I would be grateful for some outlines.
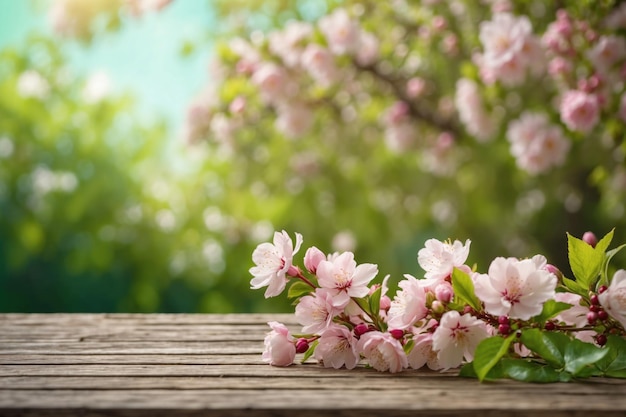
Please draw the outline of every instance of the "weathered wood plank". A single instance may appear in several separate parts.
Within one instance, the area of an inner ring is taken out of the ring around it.
[[[348,396],[343,390],[302,390],[292,389],[238,390],[235,398],[232,390],[224,389],[194,390],[181,390],[174,393],[170,390],[144,390],[139,393],[133,390],[55,390],[53,396],[46,390],[20,390],[0,391],[0,412],[13,408],[14,404],[20,404],[21,408],[43,409],[41,399],[46,398],[46,409],[60,408],[87,409],[96,410],[105,408],[135,410],[169,411],[173,413],[177,410],[215,410],[214,415],[228,415],[228,410],[259,410],[255,415],[273,415],[261,411],[287,411],[293,414],[293,410],[305,410],[331,413],[335,415],[340,410],[357,410],[361,413],[350,413],[346,415],[364,415],[363,411],[375,411],[387,415],[396,410],[429,413],[437,412],[452,415],[482,415],[483,411],[499,411],[501,415],[510,415],[514,412],[524,412],[520,415],[569,416],[590,416],[590,412],[605,416],[623,416],[624,399],[595,393],[591,395],[559,393],[551,395],[530,395],[526,392],[517,393],[511,385],[508,389],[493,390],[491,385],[477,385],[477,390],[453,391],[447,388],[388,390],[382,396],[380,390],[361,390],[359,396]]]
[[[0,365],[51,365],[55,364],[76,365],[113,365],[117,364],[140,365],[169,365],[182,364],[193,365],[197,364],[210,365],[230,364],[251,365],[264,364],[259,353],[247,354],[227,355],[219,354],[215,355],[199,354],[179,354],[175,355],[165,354],[132,355],[126,354],[49,354],[43,353],[41,354],[0,354]]]
[[[313,362],[284,368],[270,367],[262,362],[263,338],[268,330],[267,321],[282,321],[294,330],[299,328],[292,315],[220,315],[2,314],[0,318],[0,416],[281,416],[304,417],[322,415],[365,417],[383,415],[414,416],[564,416],[597,416],[609,417],[626,415],[626,380],[594,379],[583,383],[539,385],[516,383],[512,381],[484,384],[456,377],[455,371],[444,373],[420,370],[391,375],[363,367],[350,371],[323,368]]]

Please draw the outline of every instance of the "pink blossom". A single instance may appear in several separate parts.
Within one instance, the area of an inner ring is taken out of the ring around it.
[[[453,243],[447,242],[442,242],[436,239],[428,239],[425,243],[425,247],[419,250],[418,255],[418,264],[426,271],[425,278],[438,283],[451,275],[455,267],[461,267],[467,259],[471,243],[469,239],[463,244],[456,239]]]
[[[601,36],[596,44],[588,51],[587,55],[589,59],[600,72],[605,73],[612,69],[613,66],[618,63],[623,61],[626,56],[626,38],[615,36]]]
[[[372,64],[379,58],[379,53],[380,43],[378,39],[374,34],[365,31],[361,31],[359,38],[359,44],[358,49],[356,53],[356,61],[361,65],[367,66]]]
[[[469,134],[473,136],[481,142],[484,142],[492,137],[495,132],[496,126],[492,117],[486,110],[477,85],[474,81],[466,78],[462,78],[457,81],[455,99],[455,105],[461,121]]]
[[[281,132],[287,137],[293,139],[300,137],[307,133],[312,125],[314,115],[310,108],[304,104],[294,101],[284,102],[277,106],[277,110],[278,116],[275,123],[277,130]]]
[[[300,299],[295,309],[295,317],[302,326],[303,324],[302,333],[321,333],[332,324],[332,320],[335,316],[340,314],[345,306],[337,306],[333,304],[333,298],[327,289],[317,288],[314,294],[305,296]]]
[[[396,294],[391,304],[388,314],[388,323],[390,328],[397,329],[406,329],[412,326],[418,321],[424,318],[428,312],[426,305],[426,295],[424,289],[416,278],[407,274],[406,278],[397,284],[401,289]]]
[[[313,274],[316,274],[317,268],[320,262],[326,259],[326,255],[320,250],[314,246],[307,249],[304,258],[304,264],[308,271]]]
[[[264,100],[269,103],[276,103],[289,97],[295,93],[295,87],[289,78],[285,69],[273,63],[261,63],[256,69],[251,80],[259,89],[261,95]]]
[[[393,125],[387,126],[384,131],[385,144],[390,151],[394,153],[399,154],[409,149],[415,141],[417,137],[417,134],[415,126],[411,121],[407,120]]]
[[[263,361],[267,362],[271,365],[276,366],[288,366],[292,364],[295,358],[296,350],[294,340],[289,331],[285,325],[276,321],[268,322],[268,325],[273,329],[265,338],[264,342],[265,348],[262,357]]]
[[[439,361],[437,353],[433,349],[433,333],[422,333],[414,336],[414,346],[407,356],[409,365],[412,369],[419,369],[426,365],[433,370],[438,370],[443,368]]]
[[[268,287],[265,293],[266,298],[272,297],[278,295],[284,290],[287,280],[286,274],[292,266],[293,255],[298,252],[302,243],[302,235],[298,233],[295,234],[296,238],[296,244],[294,249],[293,242],[285,230],[281,232],[274,232],[273,245],[266,242],[259,244],[253,252],[252,259],[256,266],[252,267],[249,271],[254,277],[251,281],[251,289],[258,289],[266,286]]]
[[[570,90],[563,94],[560,107],[561,119],[566,126],[571,130],[586,133],[590,132],[599,121],[600,112],[598,100],[596,96],[579,90]]]
[[[325,48],[317,44],[309,44],[304,51],[301,58],[302,65],[317,82],[324,86],[328,86],[337,80],[339,74],[335,62],[333,55]]]
[[[357,349],[357,340],[351,332],[346,327],[338,325],[332,325],[322,333],[318,345],[315,350],[315,358],[319,361],[326,367],[330,367],[338,369],[344,366],[348,369],[354,369],[360,360],[360,356]]]
[[[372,331],[366,333],[361,336],[357,346],[359,351],[365,356],[371,366],[379,371],[388,371],[392,373],[397,373],[408,367],[408,360],[406,355],[400,342],[389,333],[383,333],[379,331]]]
[[[464,357],[468,362],[473,359],[474,352],[478,344],[489,335],[484,322],[469,314],[461,315],[455,310],[444,313],[437,328],[433,334],[432,339],[433,350],[437,352],[440,366],[446,369],[458,367],[462,362]]]
[[[534,258],[521,260],[514,258],[507,258],[499,257],[492,261],[487,274],[474,274],[475,294],[484,303],[486,312],[499,316],[508,316],[512,318],[526,320],[541,313],[545,301],[554,298],[557,281],[556,276],[545,269],[545,258],[538,254]]]
[[[567,292],[555,293],[554,299],[559,302],[567,303],[573,305],[568,310],[563,311],[556,316],[556,319],[566,324],[581,327],[585,326],[587,323],[587,313],[590,311],[588,307],[584,307],[579,303],[583,298],[579,295]]]
[[[319,20],[318,25],[320,29],[327,41],[331,52],[337,55],[349,54],[356,52],[360,42],[361,34],[360,29],[355,21],[351,19],[346,10],[342,8],[337,8],[332,14],[325,16]]]
[[[606,19],[605,23],[608,28],[615,29],[622,29],[626,28],[626,3],[621,3],[615,7]]]
[[[334,305],[345,305],[351,297],[365,297],[369,292],[368,284],[378,273],[377,265],[366,263],[357,266],[352,252],[345,252],[332,260],[321,261],[318,265],[317,274],[319,285],[323,288],[329,289],[334,299]]]
[[[409,79],[406,86],[406,93],[409,98],[417,98],[421,96],[425,89],[426,83],[423,78],[418,77],[414,77]]]
[[[479,37],[484,49],[484,54],[480,61],[481,69],[488,73],[495,79],[502,81],[505,85],[514,86],[521,84],[525,79],[526,73],[529,69],[535,74],[539,73],[543,66],[543,52],[537,39],[533,36],[531,23],[526,16],[516,17],[509,13],[496,13],[491,21],[481,22]]]
[[[520,118],[511,122],[507,131],[507,138],[511,144],[511,153],[516,159],[518,167],[534,175],[545,171],[551,168],[562,164],[571,145],[570,141],[566,139],[560,127],[549,123],[546,115],[538,113],[524,112]]]
[[[626,270],[618,270],[614,275],[607,290],[602,293],[598,296],[601,305],[604,309],[612,318],[616,320],[626,329]]]
[[[288,22],[284,29],[271,32],[268,36],[269,46],[270,51],[275,55],[281,58],[286,66],[290,68],[296,67],[301,61],[301,57],[303,52],[302,43],[310,38],[313,32],[313,27],[308,22],[294,21],[293,20]]]

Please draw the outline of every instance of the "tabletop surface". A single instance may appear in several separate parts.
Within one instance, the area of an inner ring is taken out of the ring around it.
[[[413,370],[394,375],[363,367],[352,370],[326,369],[312,360],[283,368],[269,366],[262,361],[263,339],[269,329],[267,321],[278,320],[298,331],[293,315],[245,314],[222,315],[178,314],[0,314],[0,416],[249,416],[410,416],[622,416],[626,415],[626,381],[600,378],[577,383],[533,384],[508,381],[481,384],[474,380],[458,377],[456,373]]]

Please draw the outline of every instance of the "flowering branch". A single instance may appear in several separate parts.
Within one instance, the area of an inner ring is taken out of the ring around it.
[[[295,250],[288,233],[275,232],[273,244],[261,243],[253,253],[252,288],[269,287],[265,297],[279,296],[291,277],[299,279],[289,287],[288,296],[295,299],[295,318],[302,326],[302,334],[295,338],[283,324],[270,322],[272,330],[265,339],[264,360],[272,365],[285,366],[292,364],[297,353],[304,353],[304,361],[313,356],[325,367],[353,369],[364,360],[370,366],[380,371],[399,372],[405,369],[427,366],[435,371],[461,367],[459,375],[487,379],[508,378],[537,382],[567,381],[594,376],[626,378],[626,270],[619,270],[609,277],[609,262],[626,244],[609,251],[613,230],[599,241],[589,232],[581,240],[568,234],[568,255],[574,278],[567,278],[541,254],[525,259],[498,257],[491,262],[487,273],[480,273],[466,265],[471,242],[428,240],[416,257],[425,274],[419,279],[407,273],[398,284],[399,289],[393,298],[387,296],[389,275],[379,284],[370,284],[379,272],[375,264],[357,264],[351,252],[325,254],[315,247],[308,248],[304,256],[304,271],[293,264],[293,256],[301,246],[303,236],[296,234]]]

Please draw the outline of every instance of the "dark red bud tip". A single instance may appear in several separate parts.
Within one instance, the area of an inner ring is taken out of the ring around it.
[[[601,308],[599,305],[591,305],[590,307],[590,311],[598,313],[596,312],[598,312],[602,309]]]
[[[600,346],[604,346],[607,342],[607,336],[603,334],[601,334],[596,336],[596,343]]]
[[[545,330],[551,331],[555,329],[556,327],[555,323],[553,322],[547,321],[544,326]]]
[[[589,324],[593,324],[597,321],[598,317],[598,313],[591,311],[588,313],[587,314],[587,320]]]
[[[498,327],[499,334],[506,335],[510,334],[511,330],[511,329],[510,325],[506,324],[500,324]]]
[[[298,353],[302,353],[306,352],[309,348],[309,344],[307,340],[303,338],[301,338],[297,340],[296,345],[296,352]]]
[[[599,305],[599,299],[597,294],[594,294],[590,296],[590,303],[593,305]]]
[[[606,285],[603,285],[598,288],[598,293],[601,294],[605,292],[608,288]]]
[[[605,310],[601,310],[597,312],[598,316],[599,319],[603,321],[608,319],[609,315],[608,314]]]
[[[399,340],[403,338],[404,334],[404,331],[400,329],[393,329],[388,332],[394,337],[394,338]]]
[[[589,231],[583,234],[582,240],[591,246],[595,248],[596,244],[597,246],[598,241],[594,233]]]
[[[499,316],[498,319],[498,323],[501,324],[509,324],[509,320],[508,316]]]
[[[355,336],[359,337],[360,336],[368,332],[369,330],[368,326],[364,323],[362,323],[355,326],[354,331]]]

